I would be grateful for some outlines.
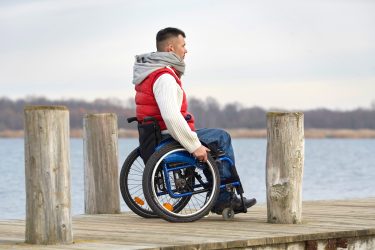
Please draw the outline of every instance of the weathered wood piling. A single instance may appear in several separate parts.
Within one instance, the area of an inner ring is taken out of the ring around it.
[[[84,130],[83,134],[84,140],[84,161],[85,213],[90,214],[105,214],[120,213],[118,170],[118,135],[117,118],[116,114],[110,113],[102,114],[87,114],[84,118]]]
[[[284,223],[289,224],[294,223],[301,223],[302,217],[302,184],[304,160],[304,128],[303,113],[297,112],[293,113],[279,112],[269,112],[267,115],[267,145],[266,168],[267,211],[267,219],[269,223]]]
[[[69,112],[66,107],[58,106],[26,106],[24,110],[25,124],[25,172],[26,206],[26,221],[25,242],[33,244],[43,244],[72,243],[71,192],[69,150]]]

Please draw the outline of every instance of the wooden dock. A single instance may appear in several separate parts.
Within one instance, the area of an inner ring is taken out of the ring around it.
[[[303,223],[294,225],[272,224],[266,223],[267,218],[266,205],[257,205],[246,214],[238,214],[233,221],[223,221],[221,217],[213,214],[194,223],[171,223],[158,219],[143,219],[132,213],[125,213],[114,215],[81,215],[73,217],[73,228],[74,244],[68,245],[52,245],[46,246],[25,244],[25,220],[14,220],[0,221],[0,249],[98,249],[250,249],[359,249],[375,249],[375,197],[366,199],[335,201],[315,201],[303,202]]]

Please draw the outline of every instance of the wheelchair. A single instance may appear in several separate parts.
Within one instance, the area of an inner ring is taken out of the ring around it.
[[[211,149],[207,162],[200,162],[176,141],[171,138],[161,140],[160,128],[156,119],[152,117],[146,117],[143,122],[138,122],[138,129],[141,137],[148,139],[151,137],[157,137],[156,142],[150,146],[154,149],[147,155],[140,146],[133,150],[126,159],[121,169],[120,176],[120,188],[123,199],[129,208],[138,215],[145,218],[155,218],[159,217],[171,222],[193,222],[209,214],[215,203],[221,190],[225,189],[233,195],[236,191],[240,196],[243,207],[242,212],[246,213],[247,209],[245,206],[243,196],[243,189],[234,165],[230,158],[212,145],[204,145]],[[230,163],[233,179],[221,181],[217,165],[225,161]],[[223,209],[221,213],[224,220],[228,220],[233,219],[235,213],[233,209],[232,202],[229,202],[229,206]],[[148,130],[153,131],[145,137],[142,131],[144,125],[148,126]],[[138,120],[134,117],[127,119],[129,123]]]

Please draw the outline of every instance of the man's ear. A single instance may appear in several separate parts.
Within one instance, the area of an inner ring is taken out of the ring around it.
[[[174,52],[174,50],[175,52],[174,47],[172,43],[169,43],[167,48],[167,52]]]

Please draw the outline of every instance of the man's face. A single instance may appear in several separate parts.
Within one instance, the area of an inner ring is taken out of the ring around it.
[[[169,46],[169,51],[171,51],[178,55],[182,60],[183,60],[187,51],[185,47],[185,40],[183,36],[181,35],[177,36],[179,37],[175,37],[171,39],[171,43]]]

